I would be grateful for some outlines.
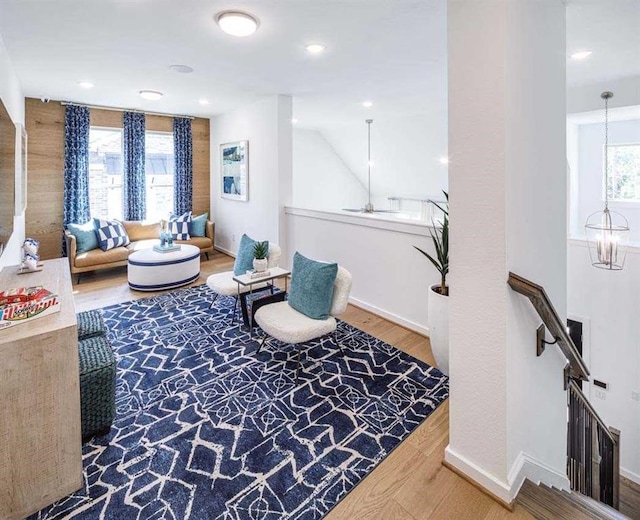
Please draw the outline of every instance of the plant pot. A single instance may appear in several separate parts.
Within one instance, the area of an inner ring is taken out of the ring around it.
[[[428,320],[429,336],[432,352],[438,367],[444,374],[449,375],[449,297],[442,295],[433,289],[439,288],[441,284],[431,285],[429,292],[428,305]]]
[[[268,266],[268,262],[267,259],[254,259],[253,262],[253,266],[256,272],[261,272],[266,271]]]

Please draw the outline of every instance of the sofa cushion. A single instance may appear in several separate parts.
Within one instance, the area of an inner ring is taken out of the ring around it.
[[[311,260],[296,252],[293,259],[292,275],[288,303],[294,309],[312,319],[323,320],[329,319],[333,297],[333,293],[338,267],[337,263],[327,263]]]
[[[133,242],[126,246],[130,253],[144,249],[148,249],[160,244],[160,240],[156,238],[154,239],[146,239],[140,240]]]
[[[189,233],[191,237],[206,237],[206,224],[208,217],[208,212],[203,214],[192,218],[188,225]]]
[[[197,237],[191,236],[190,240],[184,241],[175,241],[175,244],[187,244],[196,246],[202,249],[210,249],[212,246],[212,242],[210,238],[206,237]]]
[[[130,241],[126,231],[122,223],[117,220],[112,220],[94,219],[95,221],[96,233],[100,248],[105,251],[121,246],[126,246]]]
[[[126,261],[130,251],[125,247],[117,247],[103,252],[100,248],[84,252],[76,255],[75,262],[75,267],[86,267],[99,266],[117,262]]]
[[[189,240],[190,237],[189,232],[189,223],[191,220],[191,211],[189,211],[179,216],[171,215],[169,222],[169,231],[171,234],[173,240]]]
[[[160,222],[144,221],[124,221],[123,224],[130,240],[133,242],[142,240],[155,239],[159,239],[161,227]]]
[[[94,249],[99,247],[98,239],[96,233],[93,218],[91,220],[83,224],[77,224],[73,223],[67,224],[66,228],[76,239],[76,252],[80,253]]]

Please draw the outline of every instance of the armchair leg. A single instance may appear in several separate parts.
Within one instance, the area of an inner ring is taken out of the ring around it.
[[[337,327],[333,334],[334,338],[334,342],[339,349],[343,357],[344,357],[345,353],[339,341],[338,336],[338,334]]]
[[[234,297],[234,306],[233,310],[232,319],[231,325],[234,325],[235,323],[237,304],[238,306],[238,298],[236,297]]]
[[[300,345],[296,345],[297,349],[296,364],[297,362],[296,375],[296,383],[298,382],[299,378],[300,371],[301,365],[300,355],[301,349]]]
[[[214,296],[210,306],[210,309],[212,309],[217,298],[219,296],[218,293],[214,293]]]
[[[264,345],[267,339],[267,335],[265,334],[262,340],[259,345],[258,350],[257,348],[256,354],[260,352],[261,349]]]

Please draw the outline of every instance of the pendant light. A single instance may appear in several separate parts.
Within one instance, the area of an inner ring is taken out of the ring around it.
[[[604,164],[605,181],[604,185],[605,197],[604,211],[594,213],[589,216],[585,225],[585,229],[592,265],[597,268],[618,271],[623,269],[626,253],[624,242],[629,231],[628,223],[625,217],[614,211],[609,210],[608,205],[609,187],[608,134],[608,100],[613,97],[613,93],[608,91],[601,94],[601,98],[605,100],[605,131]]]
[[[395,210],[375,210],[371,200],[371,167],[372,163],[371,156],[371,124],[373,123],[373,119],[366,119],[365,121],[367,125],[367,140],[368,152],[367,163],[368,167],[367,180],[368,201],[363,208],[354,209],[348,208],[343,208],[344,211],[359,213],[399,213]]]

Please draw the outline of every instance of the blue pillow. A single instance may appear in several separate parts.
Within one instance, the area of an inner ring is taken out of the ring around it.
[[[189,223],[191,220],[192,211],[189,211],[179,216],[171,215],[169,222],[169,231],[174,241],[175,240],[190,240],[189,229]]]
[[[84,224],[79,224],[69,223],[66,227],[70,234],[74,235],[76,239],[76,252],[80,253],[99,248],[98,237],[97,239],[93,220],[90,220]]]
[[[237,253],[233,271],[235,276],[246,274],[246,271],[253,269],[254,248],[256,241],[244,234],[243,233]],[[268,248],[268,241],[265,241],[267,245]]]
[[[202,237],[206,236],[206,224],[208,217],[208,212],[203,214],[196,217],[192,217],[191,221],[188,224],[188,232],[191,236],[198,237]]]
[[[288,299],[289,305],[296,310],[313,319],[325,320],[329,317],[332,304],[334,286],[338,269],[337,263],[327,263],[311,260],[296,252],[293,259],[292,277]]]
[[[122,223],[116,220],[106,220],[94,218],[95,226],[95,232],[100,248],[104,251],[106,251],[117,247],[129,245],[130,241]]]

